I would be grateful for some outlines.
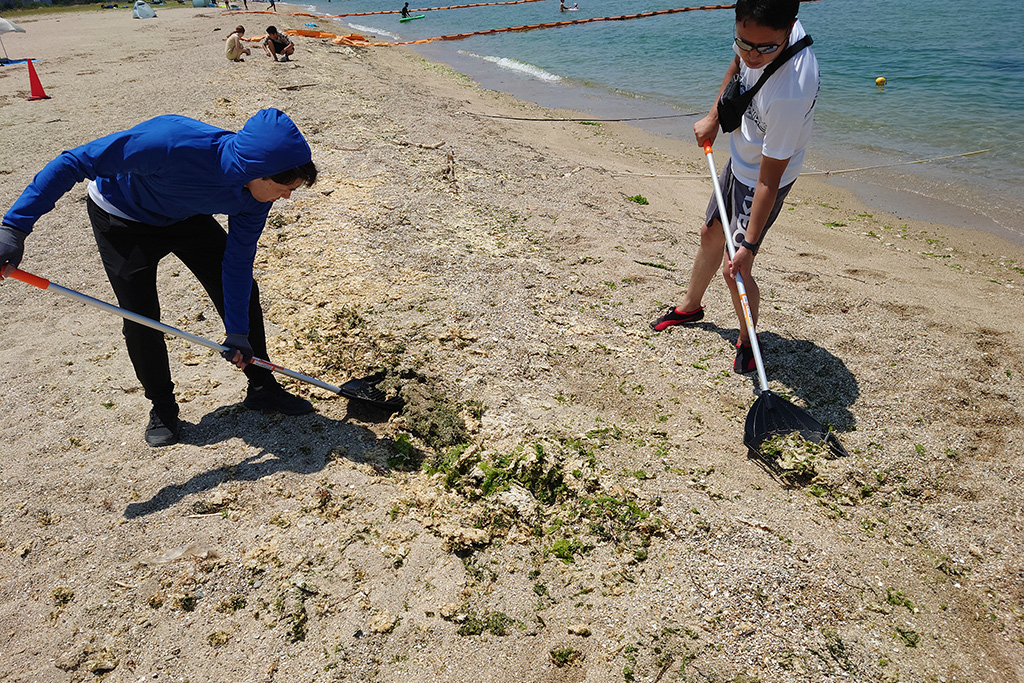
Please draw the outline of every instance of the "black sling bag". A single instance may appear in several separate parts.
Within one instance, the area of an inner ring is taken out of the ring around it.
[[[805,35],[802,39],[791,45],[776,59],[767,65],[758,81],[748,91],[740,92],[741,86],[740,75],[736,74],[726,87],[717,105],[719,123],[723,132],[731,132],[740,126],[743,116],[754,96],[769,78],[776,71],[795,54],[813,43],[811,35]]]

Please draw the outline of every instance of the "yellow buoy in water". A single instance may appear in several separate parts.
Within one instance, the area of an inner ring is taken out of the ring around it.
[[[876,86],[884,86],[886,83],[886,78],[884,77],[877,77],[875,81]]]

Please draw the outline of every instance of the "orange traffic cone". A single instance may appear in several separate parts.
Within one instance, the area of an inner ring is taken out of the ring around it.
[[[27,100],[32,101],[46,99],[50,99],[49,95],[46,95],[31,59],[27,60],[29,74],[30,86],[31,91],[30,96]]]

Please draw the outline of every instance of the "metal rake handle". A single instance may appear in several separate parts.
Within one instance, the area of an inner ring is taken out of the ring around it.
[[[229,350],[229,347],[190,333],[54,283],[46,279],[19,269],[13,265],[7,264],[0,269],[0,279],[9,277],[44,290],[53,291],[66,297],[109,312],[142,325],[220,352]],[[340,387],[272,363],[266,360],[254,357],[250,362],[254,365],[321,388],[351,399],[360,400],[389,407],[400,405],[400,400],[394,399],[388,400],[385,394],[366,378],[350,380]]]
[[[750,338],[760,386],[762,392],[769,390],[756,331],[742,278],[737,271],[736,276],[737,287],[744,315],[744,319]],[[735,256],[735,249],[727,221],[729,221],[712,152],[710,141],[705,141],[703,147],[710,170],[713,182],[715,195],[718,205],[720,219],[726,239],[726,245],[731,261]]]

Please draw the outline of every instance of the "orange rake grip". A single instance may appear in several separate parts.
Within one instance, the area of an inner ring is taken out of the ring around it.
[[[3,267],[1,274],[5,278],[9,277],[21,281],[25,283],[46,290],[50,285],[50,281],[46,279],[19,269],[12,265],[8,264]]]

